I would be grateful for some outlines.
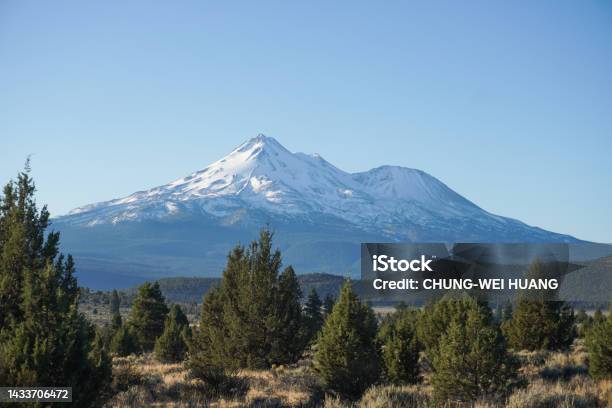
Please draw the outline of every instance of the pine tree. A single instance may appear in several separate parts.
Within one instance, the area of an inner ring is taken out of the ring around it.
[[[315,340],[316,336],[323,324],[323,317],[321,309],[323,304],[316,290],[312,288],[308,296],[304,309],[304,316],[306,332],[306,335],[309,342]]]
[[[520,299],[513,314],[512,319],[504,322],[501,327],[511,347],[518,350],[524,349],[531,350],[547,349],[552,350],[565,349],[571,345],[576,334],[575,332],[573,312],[569,306],[562,302],[546,301],[542,300]]]
[[[129,323],[132,327],[137,343],[142,351],[152,351],[155,344],[155,340],[163,333],[165,319],[168,312],[164,297],[157,282],[152,284],[147,282],[140,286],[137,295],[134,300]]]
[[[586,335],[586,343],[589,353],[589,371],[592,377],[596,379],[612,379],[612,308],[608,314],[607,319],[599,319],[592,324]]]
[[[113,290],[111,297],[110,304],[111,322],[109,330],[111,337],[115,335],[122,325],[123,321],[120,312],[120,299],[117,291]]]
[[[330,314],[333,309],[335,302],[335,297],[330,294],[327,294],[324,298],[323,303],[324,315],[327,316]]]
[[[593,321],[596,323],[602,322],[606,319],[605,318],[602,312],[601,308],[598,308],[594,314],[593,317]]]
[[[89,353],[89,357],[93,364],[94,369],[90,371],[88,381],[81,381],[86,390],[85,395],[96,396],[92,397],[96,404],[105,399],[110,390],[110,380],[112,376],[112,360],[109,354],[109,350],[100,330],[96,329],[91,351]]]
[[[404,300],[400,301],[394,305],[394,308],[396,312],[400,312],[408,309],[408,305]]]
[[[342,288],[340,296],[329,316],[326,320],[316,345],[316,351],[314,359],[314,368],[326,389],[343,397],[353,399],[358,398],[364,390],[378,380],[380,371],[380,357],[376,342],[377,322],[374,314],[371,308],[361,303],[353,291],[348,280]]]
[[[200,323],[189,344],[189,358],[187,362],[191,375],[204,381],[214,388],[218,388],[233,371],[238,368],[238,362],[229,354],[232,347],[227,339],[227,331],[224,324],[224,298],[223,291],[218,287],[214,287],[204,296],[200,316]]]
[[[104,349],[98,341],[94,341],[95,329],[78,310],[78,300],[79,292],[74,274],[75,266],[71,256],[65,257],[59,253],[59,233],[51,232],[45,235],[49,222],[49,214],[44,206],[39,212],[34,198],[35,186],[29,175],[29,164],[25,171],[19,174],[17,182],[9,182],[4,189],[0,202],[0,383],[4,386],[38,386],[59,385],[73,387],[73,404],[80,406],[90,406],[100,403],[99,399],[110,380],[110,362]]]
[[[268,335],[271,346],[269,361],[273,364],[282,364],[295,361],[299,358],[308,340],[303,330],[302,311],[300,300],[302,296],[300,285],[293,268],[289,265],[280,275],[278,279],[278,290],[275,302],[274,310],[269,325],[272,329]]]
[[[298,360],[305,344],[302,326],[301,293],[298,280],[292,268],[288,267],[278,274],[282,263],[280,251],[272,249],[272,232],[263,229],[258,240],[251,243],[248,247],[236,246],[228,255],[227,264],[223,274],[220,287],[208,292],[203,301],[199,328],[194,335],[190,348],[189,365],[193,374],[212,384],[228,373],[240,368],[266,368],[274,364],[285,364]]]
[[[472,300],[464,301],[467,308],[466,313],[457,313],[452,319],[445,335],[440,338],[439,345],[433,352],[432,357],[434,395],[437,400],[447,402],[451,401],[460,402],[473,401],[482,396],[492,395],[507,391],[511,386],[516,374],[516,364],[506,351],[505,341],[498,327],[493,323],[490,309],[486,308]]]
[[[419,378],[419,359],[420,345],[417,339],[416,327],[417,317],[415,312],[405,308],[394,313],[385,319],[380,328],[378,335],[379,342],[382,344],[382,356],[384,364],[384,373],[387,380],[392,383],[397,384],[410,384],[418,382]]]
[[[501,317],[501,322],[504,322],[512,319],[513,311],[511,302],[506,302],[502,310]]]
[[[111,318],[110,330],[113,335],[119,330],[123,324],[123,322],[122,318],[120,314],[114,314]]]
[[[430,360],[437,351],[440,339],[445,336],[448,329],[453,319],[465,320],[467,317],[467,313],[471,305],[472,300],[468,298],[457,299],[443,298],[436,302],[427,304],[420,316],[417,328],[418,339],[424,348]]]
[[[586,309],[581,308],[576,313],[575,320],[576,324],[582,324],[588,321],[589,319],[589,317],[585,310]]]
[[[504,322],[502,328],[510,346],[516,349],[525,349],[529,350],[546,349],[552,350],[565,349],[571,345],[576,335],[573,310],[565,302],[554,300],[554,295],[547,292],[537,293],[533,296],[524,295],[519,298],[511,319]],[[542,263],[537,260],[530,265],[525,277],[534,279],[543,278],[556,274],[556,264]]]
[[[113,290],[111,295],[110,304],[110,311],[111,315],[120,315],[120,298],[118,293],[117,290]]]
[[[124,324],[118,328],[111,340],[110,347],[110,351],[114,354],[121,357],[125,357],[131,354],[137,353],[139,350],[139,348],[136,337],[131,326],[128,324]]]
[[[189,335],[189,327],[187,319],[179,306],[175,304],[170,309],[165,321],[163,334],[156,340],[154,351],[156,356],[160,361],[170,363],[179,362],[184,360],[187,350],[187,346]]]
[[[175,320],[179,326],[184,327],[189,327],[189,322],[187,317],[183,311],[183,309],[177,304],[173,304],[170,308],[168,312],[168,316],[171,320]]]
[[[584,339],[586,335],[590,329],[594,320],[591,316],[588,315],[584,309],[580,309],[576,314],[575,319],[577,336]]]

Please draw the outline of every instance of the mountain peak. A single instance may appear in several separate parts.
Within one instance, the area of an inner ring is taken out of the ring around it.
[[[243,152],[256,149],[265,150],[272,150],[281,151],[289,153],[289,151],[283,146],[274,138],[261,133],[256,136],[251,138],[244,142],[236,148],[233,152]]]
[[[276,141],[273,137],[269,137],[262,133],[259,133],[257,136],[251,139],[252,141],[253,139],[256,140],[261,141],[272,140]]]
[[[81,207],[72,211],[63,221],[78,225],[118,224],[131,221],[156,220],[171,220],[177,217],[198,217],[223,223],[259,223],[272,219],[317,225],[322,222],[340,225],[344,223],[365,231],[383,231],[393,239],[483,239],[492,237],[506,240],[547,238],[555,236],[547,232],[529,227],[517,221],[490,214],[452,190],[438,179],[420,170],[394,166],[383,166],[360,173],[346,173],[316,154],[291,153],[274,138],[260,133],[244,142],[227,155],[203,169],[173,182],[122,198]]]

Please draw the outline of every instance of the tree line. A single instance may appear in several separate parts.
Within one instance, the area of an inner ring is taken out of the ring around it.
[[[281,270],[281,252],[272,250],[272,233],[263,229],[258,240],[247,247],[238,246],[230,253],[220,285],[205,295],[201,310],[201,320],[190,345],[186,363],[194,375],[216,387],[240,368],[263,368],[295,362],[309,346],[314,350],[313,368],[326,391],[348,399],[355,399],[374,383],[414,384],[420,381],[424,365],[431,370],[435,398],[441,401],[469,402],[484,396],[503,396],[519,385],[518,364],[511,350],[563,350],[569,348],[578,333],[586,337],[590,355],[590,372],[595,379],[612,377],[610,345],[612,317],[592,319],[580,324],[582,333],[576,332],[576,316],[567,303],[521,297],[514,306],[508,304],[494,312],[488,305],[469,297],[441,299],[421,309],[401,308],[380,320],[369,305],[361,302],[348,280],[342,288],[338,300],[323,311],[323,303],[312,290],[303,309],[299,304],[300,292],[293,269],[289,267]],[[538,275],[542,266],[536,262],[530,268],[528,275]]]

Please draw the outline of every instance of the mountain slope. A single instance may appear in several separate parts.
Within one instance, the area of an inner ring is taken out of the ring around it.
[[[205,168],[188,176],[149,190],[137,192],[127,197],[80,207],[54,220],[54,227],[63,232],[65,248],[83,260],[84,273],[97,279],[116,275],[138,279],[174,275],[220,275],[226,252],[238,241],[246,243],[255,237],[258,229],[267,224],[277,231],[277,238],[287,260],[303,272],[312,271],[346,274],[357,272],[359,249],[357,244],[364,241],[523,242],[576,242],[576,238],[546,231],[514,220],[489,213],[463,197],[432,176],[419,170],[392,166],[383,166],[364,172],[351,174],[338,169],[320,156],[290,152],[273,138],[260,135],[245,142],[228,155]]]

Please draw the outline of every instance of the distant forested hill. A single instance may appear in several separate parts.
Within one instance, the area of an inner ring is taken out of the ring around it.
[[[560,293],[561,299],[577,304],[583,304],[587,306],[592,303],[600,305],[609,303],[612,291],[610,275],[612,268],[612,255],[592,261],[583,263],[579,269],[565,276],[565,282]],[[201,303],[204,294],[212,287],[220,283],[220,278],[194,277],[174,277],[172,278],[162,278],[158,280],[162,291],[167,300],[172,303],[190,304]],[[313,287],[322,299],[328,295],[336,297],[345,278],[341,276],[325,273],[311,273],[298,276],[304,299]],[[93,291],[84,287],[81,292],[81,303],[97,306],[108,303],[110,296],[110,292],[104,291]],[[129,307],[138,287],[134,286],[121,292],[122,303],[125,307]],[[356,280],[354,290],[358,293],[363,293],[362,283]],[[590,302],[583,301],[590,298]]]
[[[212,287],[220,283],[220,278],[180,277],[164,278],[157,280],[164,295],[169,302],[176,303],[201,303],[204,294]],[[328,294],[336,297],[344,280],[341,276],[323,273],[298,275],[298,278],[305,298],[308,293],[314,287],[322,299]],[[110,296],[110,292],[104,291],[93,291],[86,288],[82,288],[81,293],[81,302],[95,304],[95,305],[108,303]],[[121,291],[122,305],[129,306],[137,290],[137,286]]]

